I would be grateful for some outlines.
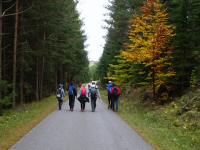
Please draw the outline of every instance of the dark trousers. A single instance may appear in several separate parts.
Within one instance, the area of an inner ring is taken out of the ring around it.
[[[62,99],[58,99],[58,104],[59,110],[61,110],[62,104],[63,103]]]
[[[94,112],[96,108],[96,102],[97,98],[95,97],[92,98],[91,96],[91,104],[92,112]]]
[[[111,100],[110,107],[113,111],[114,109],[114,100],[116,100],[112,97],[111,96]]]
[[[112,108],[111,105],[112,98],[111,93],[108,92],[108,109]]]
[[[83,100],[81,103],[81,110],[85,110],[85,102]]]
[[[69,105],[70,109],[73,109],[74,107],[75,98],[74,95],[69,95]]]
[[[114,111],[118,111],[119,101],[119,96],[112,96],[112,100],[111,109]]]

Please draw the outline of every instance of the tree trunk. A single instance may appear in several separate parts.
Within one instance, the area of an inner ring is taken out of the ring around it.
[[[35,92],[36,97],[36,100],[39,100],[39,60],[37,56],[36,61],[36,92],[35,90],[36,94]]]
[[[44,67],[45,63],[45,58],[43,55],[42,60],[42,67],[41,74],[41,78],[40,82],[41,80],[40,85],[40,98],[43,98],[43,83],[44,73],[44,69],[45,65]],[[43,43],[44,41],[43,47],[45,51],[45,46],[46,36],[46,32],[44,32],[43,39],[44,40]]]
[[[20,104],[22,105],[24,102],[24,51],[22,47],[21,46],[20,53]],[[19,16],[19,28],[18,32],[20,33],[21,31],[20,29],[22,29],[23,15],[23,14]],[[19,36],[19,40],[20,42],[20,38]],[[20,9],[23,7],[18,8]],[[21,5],[22,7],[22,4]]]
[[[153,98],[155,101],[155,94],[156,96],[155,87],[155,70],[153,66],[152,80],[152,84],[153,92]]]
[[[2,0],[0,0],[0,82],[2,79],[2,68],[3,70],[2,65],[2,50],[3,52],[2,46],[3,48],[2,43],[2,37],[3,31],[2,26],[3,28],[2,23],[3,23],[2,20],[2,10],[3,12],[2,7],[2,3],[3,5]],[[2,98],[2,91],[0,91],[0,102]],[[2,107],[0,103],[0,113],[2,111]]]
[[[2,79],[2,49],[3,51],[2,46],[2,36],[3,32],[2,25],[2,10],[3,12],[2,7],[2,3],[3,5],[2,0],[0,0],[0,82]],[[0,91],[0,100],[2,96],[2,91]]]
[[[40,98],[43,98],[43,83],[44,73],[44,69],[45,65],[44,67],[45,63],[45,58],[43,55],[42,60],[42,67],[41,74],[41,78],[40,82],[41,80],[40,85]]]
[[[58,76],[57,71],[56,69],[55,78],[55,89],[57,89],[57,87],[58,81],[57,83],[58,79]]]
[[[23,56],[21,56],[21,60],[20,69],[20,104],[23,104],[24,94],[24,89],[23,91],[24,83],[24,78],[23,65]],[[23,55],[23,54],[22,53],[22,55]]]
[[[18,35],[18,30],[19,14],[19,0],[16,0],[16,8],[15,23],[15,28],[14,39],[14,43],[13,58],[13,107],[17,106],[16,105],[16,59],[17,51]]]

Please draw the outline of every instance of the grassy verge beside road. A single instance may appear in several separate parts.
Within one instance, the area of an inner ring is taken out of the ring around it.
[[[120,109],[118,114],[145,139],[157,149],[164,150],[199,150],[200,146],[200,130],[199,126],[200,120],[191,125],[195,121],[187,120],[192,118],[191,112],[188,114],[180,115],[178,113],[181,107],[180,102],[182,100],[177,100],[177,101],[165,106],[155,106],[148,104],[141,103],[138,96],[125,101],[120,100]],[[101,94],[103,100],[107,101],[107,95],[106,91],[102,91]],[[197,116],[196,112],[194,116]]]
[[[47,98],[40,101],[25,105],[22,107],[18,108],[15,110],[10,110],[6,112],[5,112],[3,116],[0,116],[0,150],[5,150],[7,149],[14,144],[29,131],[35,126],[42,120],[50,113],[57,109],[57,102],[54,95],[51,97]]]

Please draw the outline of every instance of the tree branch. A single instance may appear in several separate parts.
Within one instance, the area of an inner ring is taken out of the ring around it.
[[[14,15],[23,13],[27,11],[33,7],[31,5],[30,7],[24,10],[17,13],[13,13],[5,15],[0,16],[1,17],[13,16]]]
[[[2,13],[2,18],[4,16],[7,11],[16,5],[16,2],[8,8]]]

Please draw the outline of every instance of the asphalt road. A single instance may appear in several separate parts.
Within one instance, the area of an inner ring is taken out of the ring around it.
[[[62,111],[56,111],[51,114],[33,129],[25,136],[12,147],[11,146],[11,150],[152,150],[153,148],[148,144],[133,130],[118,116],[114,112],[107,110],[106,106],[102,101],[98,100],[96,112],[91,112],[90,103],[87,103],[85,112],[80,112],[80,103],[76,100],[75,106],[75,110],[72,112],[69,111],[68,103],[64,103]]]

